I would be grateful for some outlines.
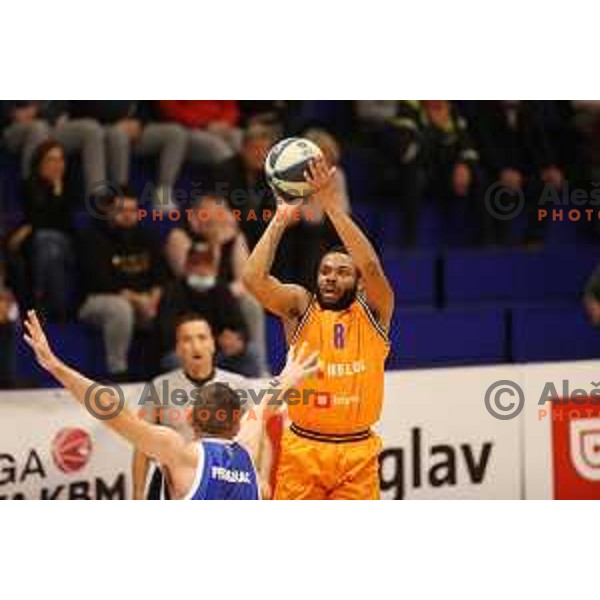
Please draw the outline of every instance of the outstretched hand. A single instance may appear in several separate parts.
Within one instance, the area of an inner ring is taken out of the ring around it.
[[[291,346],[288,352],[286,364],[279,377],[285,388],[291,388],[301,383],[304,379],[308,378],[318,370],[318,353],[316,350],[308,355],[306,342],[296,351],[295,346]]]
[[[43,368],[50,371],[58,363],[58,359],[51,349],[46,336],[40,323],[35,310],[29,310],[27,314],[24,324],[27,333],[24,334],[24,339],[33,351],[38,362]]]

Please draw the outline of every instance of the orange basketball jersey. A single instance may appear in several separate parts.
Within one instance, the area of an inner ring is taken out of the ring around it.
[[[302,396],[297,400],[290,397],[289,414],[291,421],[300,427],[324,434],[348,434],[363,431],[371,427],[379,419],[383,401],[384,375],[384,363],[389,351],[389,344],[386,333],[376,321],[372,313],[362,298],[357,298],[348,309],[340,311],[323,310],[314,298],[290,341],[299,348],[305,341],[311,352],[319,350],[319,371],[313,378],[307,379],[299,388]]]

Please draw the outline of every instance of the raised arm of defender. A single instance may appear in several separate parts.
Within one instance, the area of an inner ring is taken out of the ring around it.
[[[314,161],[309,167],[309,172],[305,173],[305,178],[316,191],[316,200],[320,205],[331,221],[343,244],[351,256],[360,272],[364,283],[367,303],[376,314],[382,326],[388,331],[394,307],[394,295],[393,290],[384,272],[380,261],[375,250],[365,235],[349,216],[340,209],[341,203],[337,197],[333,177],[335,173],[335,168],[329,168],[323,157]]]
[[[151,424],[139,418],[125,407],[104,421],[105,424],[131,443],[140,451],[166,466],[177,465],[194,460],[194,455],[189,453],[189,448],[182,436],[170,428]],[[106,391],[108,386],[99,386],[93,381],[68,366],[55,355],[50,346],[35,311],[29,311],[25,323],[26,333],[23,337],[35,354],[38,363],[59,381],[82,405],[86,405],[91,415],[102,415],[106,410],[101,397]],[[286,365],[277,380],[272,383],[274,388],[286,390],[298,384],[305,378],[314,373],[317,367],[317,352],[307,355],[304,345],[296,355],[294,348],[290,348]],[[115,389],[113,397],[119,397],[120,390]]]
[[[87,406],[90,414],[101,415],[106,412],[106,398],[102,401],[102,395],[107,394],[113,398],[120,398],[123,393],[115,388],[113,394],[108,394],[107,386],[99,386],[93,381],[68,366],[53,353],[35,311],[29,311],[25,323],[26,333],[24,339],[34,352],[38,363],[60,382],[63,387],[72,393],[78,402]],[[123,409],[104,421],[106,425],[133,444],[137,449],[163,464],[169,465],[182,460],[185,448],[183,438],[168,428],[155,426],[139,418],[124,406]]]

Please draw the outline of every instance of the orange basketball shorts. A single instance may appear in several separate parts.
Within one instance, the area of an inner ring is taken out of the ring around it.
[[[336,442],[312,439],[296,434],[292,425],[292,430],[287,430],[283,435],[274,495],[275,499],[341,499],[354,500],[379,499],[380,494],[378,458],[381,448],[381,439],[372,432],[365,440]]]

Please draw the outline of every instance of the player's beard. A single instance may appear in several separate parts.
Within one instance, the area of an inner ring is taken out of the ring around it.
[[[320,307],[324,310],[342,311],[348,309],[356,299],[357,294],[358,284],[355,284],[353,287],[345,291],[339,299],[333,302],[328,301],[323,299],[320,289],[317,289],[316,297]]]

